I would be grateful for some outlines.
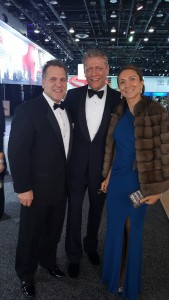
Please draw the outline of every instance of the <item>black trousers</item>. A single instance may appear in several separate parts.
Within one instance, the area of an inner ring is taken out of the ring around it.
[[[66,199],[63,199],[61,205],[41,205],[33,201],[31,207],[25,207],[21,204],[20,219],[20,224],[19,229],[18,242],[16,251],[16,255],[15,268],[18,276],[20,280],[25,281],[32,280],[38,266],[38,262],[44,268],[54,267],[56,264],[56,259],[57,245],[60,240],[65,215],[66,203]]]
[[[106,194],[102,193],[98,195],[98,191],[100,187],[100,182],[90,182],[86,175],[86,179],[84,176],[83,180],[69,183],[68,209],[67,221],[66,234],[65,248],[67,256],[70,262],[79,262],[83,255],[82,244],[81,239],[82,217],[82,210],[85,193],[88,188],[89,204],[89,208],[87,226],[87,230],[86,235],[83,240],[83,244],[85,252],[90,253],[97,251],[98,241],[98,233],[101,220],[102,213],[105,201],[105,195]]]

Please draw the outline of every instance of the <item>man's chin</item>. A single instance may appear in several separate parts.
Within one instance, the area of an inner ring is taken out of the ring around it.
[[[94,91],[99,91],[97,90],[101,89],[100,84],[99,86],[97,85],[90,85],[91,89],[96,90]]]
[[[60,103],[60,102],[63,98],[64,97],[60,97],[56,98],[51,99],[56,103]]]

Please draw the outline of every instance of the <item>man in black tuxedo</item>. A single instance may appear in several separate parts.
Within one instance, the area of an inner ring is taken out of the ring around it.
[[[78,276],[79,272],[79,264],[83,254],[81,240],[82,207],[86,189],[88,189],[89,203],[89,209],[87,229],[87,233],[83,241],[84,249],[91,263],[95,265],[99,264],[100,260],[97,250],[98,240],[98,232],[105,199],[104,193],[101,193],[100,189],[102,178],[101,174],[102,170],[106,135],[109,122],[115,106],[120,102],[120,93],[109,87],[106,83],[107,76],[109,72],[108,59],[106,55],[101,51],[97,49],[88,50],[83,58],[84,70],[88,85],[68,91],[65,103],[70,112],[74,126],[74,134],[72,150],[70,160],[68,166],[68,195],[68,208],[67,227],[65,247],[69,261],[68,270],[70,277],[74,278]]]
[[[16,255],[16,262],[15,266],[17,274],[21,282],[21,289],[24,295],[29,298],[35,296],[35,289],[33,281],[33,277],[39,263],[43,268],[47,269],[50,275],[54,277],[63,277],[64,273],[57,267],[56,259],[57,245],[60,239],[62,230],[65,213],[67,193],[66,180],[66,166],[70,153],[70,147],[72,139],[72,132],[71,125],[68,113],[64,108],[64,98],[66,93],[67,81],[67,74],[66,69],[62,62],[57,60],[51,60],[46,63],[43,69],[42,76],[42,86],[44,90],[42,95],[19,106],[16,111],[11,128],[8,151],[11,173],[13,178],[15,191],[18,195],[21,205],[21,209],[19,233]]]

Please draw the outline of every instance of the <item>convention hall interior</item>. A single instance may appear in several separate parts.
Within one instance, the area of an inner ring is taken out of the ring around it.
[[[82,65],[82,58],[87,49],[98,48],[107,54],[110,68],[108,82],[112,88],[118,89],[116,81],[117,74],[126,63],[136,65],[141,69],[146,82],[154,82],[147,87],[147,96],[154,100],[160,102],[169,112],[169,0],[33,0],[0,0],[0,99],[3,103],[4,107],[5,120],[4,151],[7,163],[7,170],[4,180],[5,201],[0,204],[3,211],[0,222],[0,300],[20,300],[24,299],[20,292],[20,286],[14,269],[20,207],[19,202],[14,190],[7,155],[8,142],[12,120],[17,106],[42,93],[41,82],[41,70],[37,68],[34,78],[29,75],[29,69],[24,77],[21,71],[12,70],[10,74],[6,72],[3,78],[2,72],[7,60],[6,51],[3,47],[3,40],[1,34],[1,28],[13,32],[18,32],[19,36],[48,53],[51,57],[62,60],[68,68],[68,88],[80,87],[86,80],[78,80],[78,65]],[[143,248],[143,275],[142,292],[139,300],[169,300],[169,192],[166,192],[156,204],[148,208],[144,229]],[[37,288],[37,300],[99,300],[122,299],[111,295],[101,281],[101,265],[96,267],[90,265],[84,254],[80,275],[76,280],[67,276],[63,279],[52,279],[40,267],[35,277]],[[58,259],[62,269],[66,272],[68,262],[65,253],[65,244],[66,218],[58,251]],[[106,222],[106,212],[104,211],[99,233],[99,253],[102,258],[103,252]],[[85,235],[88,207],[87,194],[83,207],[83,214],[82,235]],[[15,46],[9,42],[10,52],[14,51]],[[18,46],[16,52],[22,51]]]

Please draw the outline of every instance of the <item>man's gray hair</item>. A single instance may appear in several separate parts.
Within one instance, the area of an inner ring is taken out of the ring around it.
[[[87,51],[84,55],[82,61],[85,66],[85,62],[88,58],[95,57],[102,57],[105,61],[105,63],[108,67],[108,58],[106,54],[101,50],[96,48],[97,49],[91,49],[87,50]]]

